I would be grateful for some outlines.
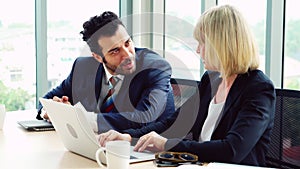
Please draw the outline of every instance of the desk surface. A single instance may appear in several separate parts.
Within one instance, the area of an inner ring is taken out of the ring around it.
[[[53,169],[78,168],[90,169],[99,168],[98,164],[94,161],[68,151],[64,146],[59,137],[55,131],[31,132],[26,131],[17,124],[17,121],[26,120],[31,120],[35,118],[36,114],[36,110],[27,110],[25,111],[7,112],[4,125],[3,130],[0,130],[0,169]],[[239,169],[246,168],[256,169],[261,167],[253,167],[247,166],[216,163],[209,163],[209,167],[203,166],[180,166],[179,168],[208,168],[226,168],[230,169],[237,168]],[[131,164],[129,169],[153,169],[157,168],[152,161]],[[163,169],[160,166],[159,169]]]
[[[24,111],[7,112],[3,129],[0,132],[0,169],[16,169],[20,168],[25,169],[29,168],[32,169],[36,169],[79,168],[83,168],[87,169],[92,168],[99,168],[97,163],[94,161],[73,153],[68,151],[63,144],[58,136],[55,131],[29,132],[20,127],[17,123],[17,121],[22,120],[31,120],[35,118],[36,112],[35,110],[28,110]],[[147,169],[151,169],[156,168],[152,162],[142,162],[144,163],[131,164],[129,169],[136,169],[140,168]]]

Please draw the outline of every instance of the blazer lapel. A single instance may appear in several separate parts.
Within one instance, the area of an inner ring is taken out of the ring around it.
[[[131,103],[129,97],[130,97],[129,93],[130,87],[132,80],[133,80],[132,75],[125,75],[121,85],[119,91],[116,96],[114,101],[115,105],[115,112],[118,112],[118,109],[122,108],[123,109],[129,109],[130,105],[131,106],[133,105],[128,103]],[[130,108],[133,110],[134,110],[134,108]]]
[[[211,137],[213,139],[217,138],[216,132],[220,130],[224,130],[221,128],[225,127],[219,125],[226,115],[232,106],[237,100],[239,96],[243,91],[244,89],[245,83],[247,83],[244,79],[247,75],[245,74],[243,75],[238,75],[238,76],[235,80],[227,96],[226,101],[225,103],[221,114],[217,121],[216,126]],[[222,123],[223,125],[223,122]]]
[[[247,75],[247,72],[246,74],[240,75],[238,75],[238,76],[235,80],[227,96],[223,111],[222,115],[223,117],[234,102],[235,102],[238,97],[242,92],[244,89],[245,83],[247,83],[246,80],[244,80]]]
[[[215,131],[218,130],[220,122],[222,121],[232,106],[237,100],[240,94],[243,92],[245,84],[247,83],[245,79],[247,75],[247,72],[246,74],[240,75],[236,78],[227,96],[226,101],[224,105],[223,110],[216,124],[216,128],[215,128],[211,138],[215,138]]]

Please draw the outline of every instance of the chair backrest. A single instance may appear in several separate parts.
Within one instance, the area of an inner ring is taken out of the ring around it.
[[[295,90],[281,89],[276,89],[276,110],[275,114],[274,125],[271,137],[271,142],[269,146],[269,150],[266,159],[267,164],[269,167],[288,168],[300,168],[300,91]]]
[[[198,87],[199,81],[187,79],[171,78],[171,84],[173,89],[175,108],[176,110],[181,106],[183,105],[185,101],[187,101],[189,97],[190,97],[197,91]]]

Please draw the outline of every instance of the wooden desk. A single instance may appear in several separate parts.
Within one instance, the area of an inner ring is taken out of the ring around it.
[[[4,125],[3,130],[0,130],[0,169],[54,169],[77,168],[92,169],[99,168],[98,164],[94,161],[68,151],[64,146],[59,137],[55,131],[33,132],[29,132],[18,126],[17,121],[26,120],[31,120],[35,118],[36,114],[36,110],[27,110],[25,111],[7,112]],[[211,163],[210,168],[225,168],[232,169],[234,168],[239,169],[243,168],[252,169],[257,169],[261,167],[255,167],[217,163]],[[159,167],[154,166],[153,162],[149,161],[130,165],[129,169],[156,169]],[[174,167],[168,167],[164,169],[169,169]],[[186,168],[190,168],[190,166],[186,166]],[[162,166],[158,169],[163,169]]]
[[[97,163],[94,161],[73,153],[68,151],[64,146],[60,139],[57,135],[55,131],[35,132],[29,132],[25,130],[18,125],[16,121],[23,120],[31,120],[35,118],[36,112],[35,110],[27,110],[25,111],[7,112],[4,125],[3,130],[0,130],[0,169],[16,169],[20,168],[25,169],[51,169],[74,168],[83,168],[87,169],[94,168],[99,168]],[[152,162],[146,162],[134,164],[130,164],[130,169],[151,169],[156,168]]]

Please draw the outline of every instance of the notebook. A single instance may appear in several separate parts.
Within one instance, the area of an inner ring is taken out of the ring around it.
[[[45,120],[26,120],[22,121],[17,121],[17,123],[25,129],[29,131],[47,131],[54,130],[54,126],[49,122]]]
[[[95,161],[95,154],[97,150],[100,146],[98,143],[96,136],[85,116],[86,111],[80,102],[73,106],[71,105],[65,104],[48,99],[41,98],[39,99],[45,110],[46,110],[57,133],[61,139],[65,147],[70,151],[93,160]],[[138,162],[151,160],[155,159],[155,154],[150,152],[139,152],[133,151],[133,145],[131,151],[130,163],[134,163]],[[106,164],[105,157],[100,157],[102,163]]]

